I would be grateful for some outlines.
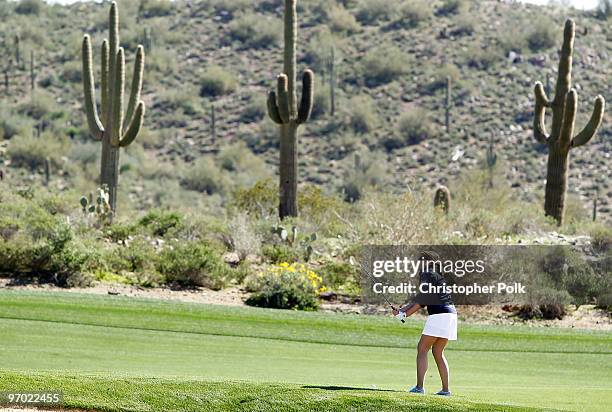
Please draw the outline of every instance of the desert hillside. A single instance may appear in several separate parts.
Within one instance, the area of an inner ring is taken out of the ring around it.
[[[540,202],[545,178],[547,149],[535,141],[532,130],[534,81],[555,83],[564,19],[573,16],[577,25],[573,76],[579,95],[578,127],[585,125],[597,94],[612,100],[610,80],[612,40],[610,23],[591,12],[493,1],[464,2],[314,1],[299,2],[298,70],[310,67],[316,74],[315,118],[302,129],[299,147],[302,182],[320,185],[326,193],[353,193],[374,185],[377,190],[400,192],[446,184],[466,169],[482,167],[487,147],[491,144],[499,159],[500,184],[508,185],[527,200]],[[156,206],[198,205],[216,209],[236,188],[247,187],[277,174],[278,130],[266,115],[265,97],[282,65],[282,3],[268,0],[194,1],[150,1],[121,3],[121,44],[126,48],[127,76],[130,80],[136,45],[143,42],[147,51],[143,94],[147,107],[144,132],[122,157],[120,204],[134,210]],[[17,8],[2,2],[0,29],[8,88],[2,86],[0,165],[7,179],[21,186],[43,181],[44,158],[51,159],[51,187],[84,195],[93,189],[98,173],[98,145],[89,138],[83,109],[80,45],[84,32],[93,36],[95,66],[99,66],[99,45],[107,33],[107,5],[88,3]],[[588,209],[599,189],[599,218],[610,219],[612,200],[610,181],[611,126],[608,113],[596,139],[571,153],[569,192]],[[452,77],[451,131],[445,129],[446,77]],[[331,53],[334,49],[335,113],[331,115],[329,83]],[[35,56],[36,91],[31,93],[30,64],[31,51]],[[20,36],[18,65],[15,35]],[[216,114],[213,134],[211,111]]]

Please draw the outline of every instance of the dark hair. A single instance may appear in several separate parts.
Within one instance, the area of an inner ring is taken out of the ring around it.
[[[440,258],[438,254],[432,251],[424,251],[420,253],[419,259],[431,261],[436,261],[440,260]]]

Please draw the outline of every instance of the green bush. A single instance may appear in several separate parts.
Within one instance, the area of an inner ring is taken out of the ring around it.
[[[319,270],[324,284],[328,289],[337,290],[355,290],[358,286],[358,273],[355,267],[345,262],[335,262],[326,262]]]
[[[154,236],[158,236],[162,237],[170,233],[174,232],[183,227],[184,223],[184,216],[177,212],[165,211],[158,209],[154,209],[149,211],[138,221],[138,225],[147,229],[148,232]]]
[[[38,15],[45,6],[43,0],[20,0],[15,8],[15,12],[19,14],[30,15]]]
[[[366,54],[361,63],[361,70],[365,83],[369,87],[374,87],[391,82],[402,75],[406,74],[409,66],[409,61],[405,54],[399,49],[393,46],[384,46],[379,48],[378,47],[372,52]]]
[[[39,139],[31,136],[19,136],[11,140],[7,149],[7,153],[11,160],[13,166],[20,167],[27,167],[33,170],[44,166],[45,160],[48,157],[54,165],[60,165],[60,159],[67,150],[69,145],[68,142],[61,140],[55,136],[44,133]]]
[[[199,286],[208,287],[214,289],[220,289],[226,285],[231,280],[232,272],[230,268],[224,263],[217,251],[212,248],[209,244],[201,241],[193,241],[191,242],[175,242],[167,245],[160,255],[157,265],[157,271],[165,277],[166,282],[179,284],[183,286]]]
[[[422,0],[415,0],[404,3],[399,9],[399,19],[396,19],[395,26],[402,27],[407,29],[417,27],[419,24],[428,19],[433,15],[433,11],[429,2]]]
[[[20,105],[18,109],[19,113],[30,117],[34,119],[39,120],[51,114],[57,106],[55,99],[48,93],[39,90],[35,94],[33,98],[29,99]]]
[[[428,119],[427,113],[425,110],[418,108],[413,108],[413,109],[401,115],[399,120],[397,134],[396,136],[389,136],[383,140],[383,145],[387,151],[390,151],[410,145],[415,145],[425,140],[433,135],[433,128]]]
[[[105,265],[112,273],[121,274],[132,274],[137,273],[152,274],[155,272],[157,257],[157,253],[150,240],[139,236],[127,241],[125,241],[121,244],[116,244],[104,253],[104,261]]]
[[[348,35],[358,32],[361,28],[354,15],[347,10],[343,7],[339,6],[333,6],[327,13],[328,24],[332,32]]]
[[[361,23],[368,24],[373,24],[383,20],[388,20],[397,12],[398,4],[397,0],[361,0],[358,5],[357,18]]]
[[[273,245],[265,245],[262,249],[262,255],[266,261],[275,264],[279,264],[283,262],[287,262],[292,263],[296,262],[300,260],[300,255],[296,249],[285,244],[275,244]]]
[[[599,0],[597,10],[598,17],[605,20],[609,19],[612,15],[612,0]]]
[[[26,136],[32,133],[33,126],[30,120],[17,115],[11,112],[3,109],[0,113],[0,137],[7,140],[12,138],[17,135]]]
[[[590,231],[590,235],[592,239],[592,243],[594,247],[597,251],[603,252],[607,252],[612,250],[612,228],[608,226],[600,225],[602,226],[597,226]]]
[[[377,109],[373,99],[367,95],[354,96],[349,102],[349,107],[350,113],[349,120],[349,124],[355,133],[362,134],[370,133],[378,127],[379,123]]]
[[[140,7],[141,5],[141,12],[143,16],[148,18],[153,17],[166,16],[172,13],[173,9],[173,3],[169,0],[141,0]]]
[[[312,271],[308,269],[305,265],[296,263],[290,265],[285,263],[273,267],[253,278],[247,284],[248,290],[254,291],[246,301],[246,305],[280,309],[315,310],[318,308],[318,293],[323,290],[322,285],[322,279]]]
[[[247,47],[256,49],[269,48],[278,45],[282,31],[282,25],[278,19],[272,19],[263,15],[251,14],[244,14],[239,18],[232,21],[229,26],[230,36],[239,41]]]
[[[537,19],[527,36],[527,43],[531,51],[535,52],[551,48],[556,44],[557,29],[554,23],[549,19]]]
[[[215,97],[232,93],[236,88],[236,81],[234,75],[228,72],[224,69],[218,66],[210,66],[202,76],[200,82],[200,96],[205,97]]]
[[[80,286],[91,281],[82,274],[82,269],[88,258],[88,253],[74,238],[74,234],[63,216],[53,214],[41,205],[47,202],[35,197],[31,200],[4,193],[0,201],[0,274],[13,278],[24,280],[37,280],[43,282],[52,282],[62,286]]]
[[[181,180],[181,185],[187,189],[210,194],[218,193],[223,190],[225,180],[222,175],[221,172],[210,157],[202,157],[188,168]]]
[[[454,14],[458,14],[466,11],[469,7],[467,0],[445,0],[442,5],[437,8],[436,14],[442,16]]]

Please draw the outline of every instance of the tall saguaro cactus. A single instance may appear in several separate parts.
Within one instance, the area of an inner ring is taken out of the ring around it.
[[[137,136],[143,123],[145,108],[144,102],[140,98],[142,86],[144,67],[144,49],[142,45],[138,45],[130,95],[125,114],[124,113],[124,94],[125,72],[124,50],[119,45],[119,15],[116,2],[112,2],[109,15],[109,40],[105,39],[102,44],[101,71],[101,111],[99,115],[96,103],[91,44],[89,35],[84,35],[82,50],[83,76],[85,107],[90,133],[94,139],[102,142],[101,175],[100,182],[102,186],[107,185],[109,193],[109,201],[112,211],[116,213],[117,189],[119,174],[119,162],[120,148],[129,146]]]
[[[304,71],[301,101],[298,107],[296,87],[296,51],[297,23],[296,0],[285,0],[284,23],[284,70],[277,78],[277,84],[276,91],[269,91],[267,105],[270,118],[276,123],[280,125],[280,183],[279,188],[280,194],[279,215],[281,219],[288,216],[297,216],[298,212],[297,197],[298,166],[297,155],[297,147],[298,127],[309,119],[312,110],[314,90],[314,73],[308,69]]]
[[[545,214],[554,218],[560,226],[563,222],[568,175],[569,154],[570,149],[581,146],[589,142],[595,135],[602,121],[605,103],[604,99],[600,94],[595,98],[594,109],[590,119],[582,131],[574,136],[574,130],[577,107],[577,92],[572,87],[571,79],[575,24],[569,19],[565,22],[564,39],[560,59],[554,99],[549,100],[541,83],[537,82],[535,86],[535,101],[534,136],[541,143],[547,145],[549,150],[545,196]],[[545,112],[548,107],[552,112],[552,125],[549,134],[545,125]]]

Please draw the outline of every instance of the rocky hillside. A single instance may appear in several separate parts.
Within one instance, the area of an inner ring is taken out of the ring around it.
[[[315,119],[302,129],[300,151],[303,180],[322,185],[329,191],[339,191],[359,175],[359,184],[400,191],[444,183],[464,170],[481,166],[486,148],[492,143],[499,159],[498,170],[515,189],[535,200],[543,193],[547,149],[537,144],[531,131],[534,81],[554,82],[564,20],[571,16],[577,23],[573,78],[579,94],[578,128],[585,124],[597,93],[612,101],[612,25],[592,13],[495,1],[397,1],[305,0],[299,3],[300,36],[298,46],[300,69],[311,67],[317,75]],[[253,161],[239,178],[221,173],[216,185],[249,185],[276,172],[278,139],[276,129],[265,113],[265,95],[282,66],[282,4],[281,0],[169,1],[120,1],[122,42],[127,50],[129,79],[136,45],[145,41],[148,48],[144,98],[148,107],[145,132],[123,158],[124,201],[138,207],[164,203],[169,191],[193,190],[181,180],[193,162],[208,159],[223,171],[232,169],[217,154],[232,146],[236,157],[244,158],[246,149],[234,143],[243,142],[265,165]],[[95,63],[99,64],[99,45],[106,33],[107,4],[80,3],[68,6],[19,7],[36,1],[0,4],[0,25],[9,89],[0,86],[3,95],[0,125],[5,139],[0,150],[0,165],[7,179],[22,183],[42,180],[41,163],[21,162],[10,145],[24,136],[40,134],[46,143],[33,147],[49,149],[54,171],[53,185],[61,189],[91,190],[91,180],[96,176],[97,146],[89,141],[84,122],[80,68],[80,42],[85,32],[93,36]],[[571,153],[570,190],[588,207],[599,189],[599,216],[610,220],[612,204],[612,185],[610,164],[612,128],[609,109],[597,138]],[[336,85],[336,111],[332,117],[329,100],[330,56],[333,48]],[[452,78],[451,131],[445,131],[445,78]],[[37,91],[30,92],[30,50],[36,54]],[[19,34],[21,67],[16,64],[15,34]],[[211,126],[211,110],[215,111],[215,134]],[[202,191],[212,194],[218,189],[207,187]]]

